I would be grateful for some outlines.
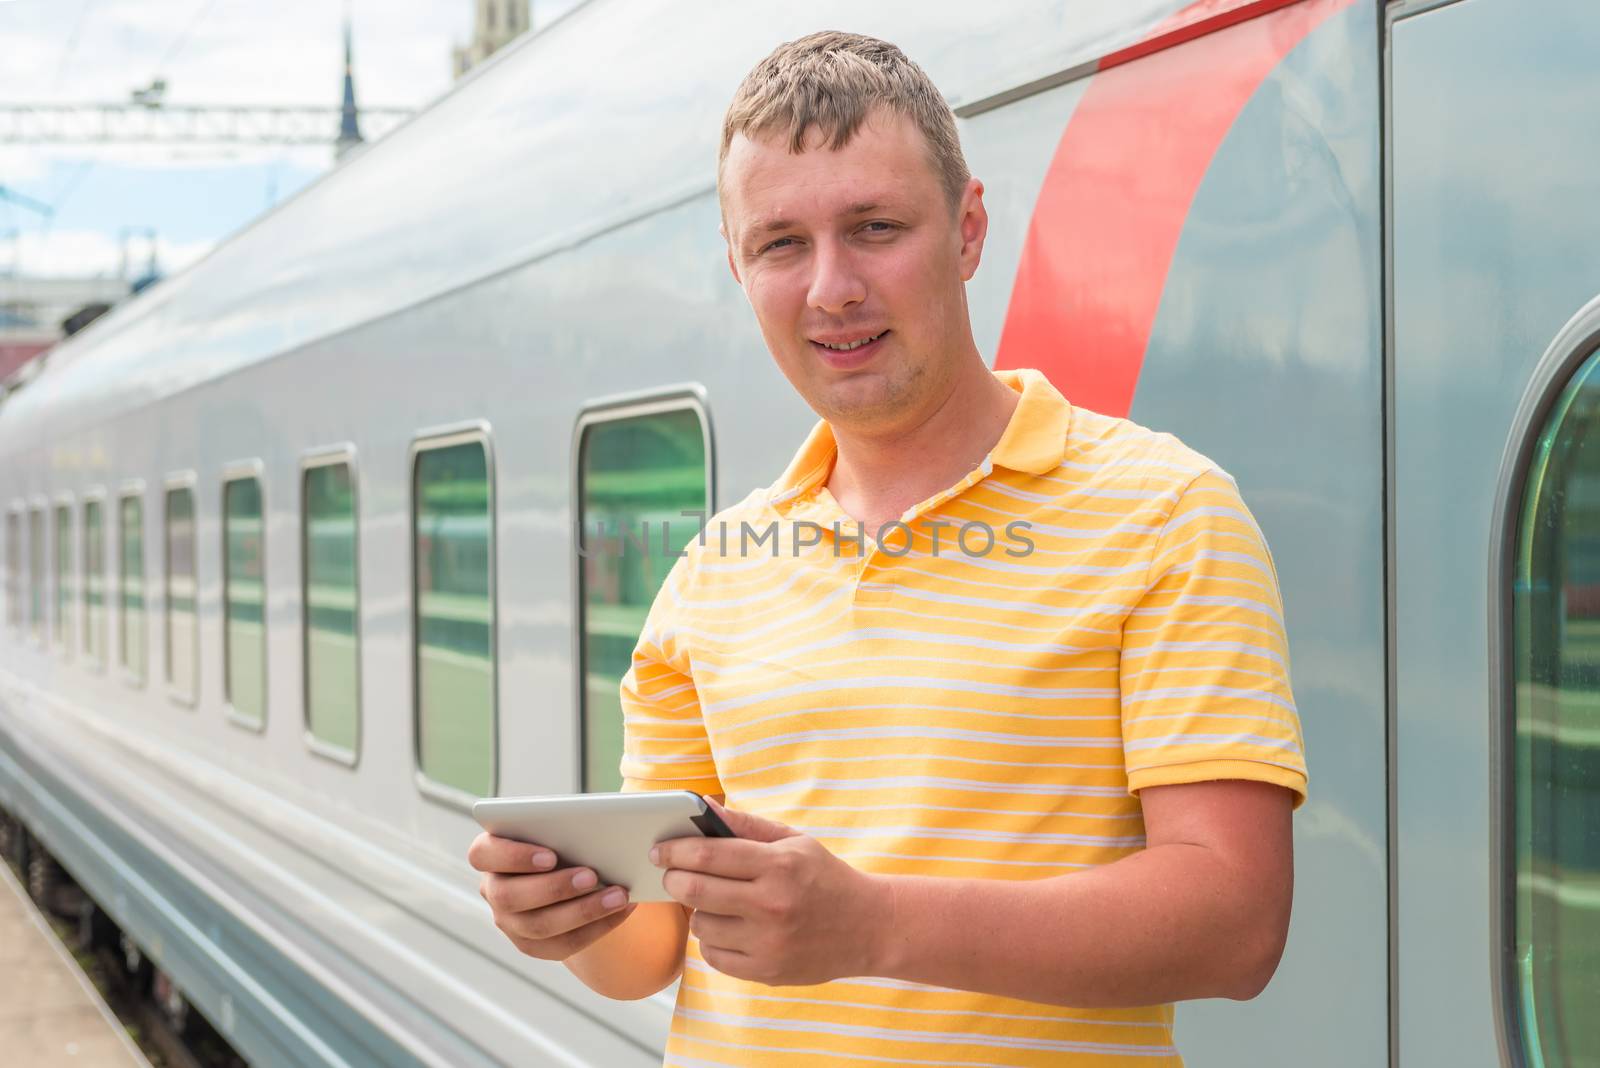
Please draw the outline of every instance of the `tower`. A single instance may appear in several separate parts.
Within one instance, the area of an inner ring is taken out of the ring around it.
[[[472,39],[468,45],[453,49],[454,76],[458,79],[474,66],[487,58],[514,38],[527,31],[531,25],[530,0],[475,0],[475,19]]]
[[[349,151],[364,141],[359,128],[353,80],[352,51],[352,37],[349,4],[347,0],[344,23],[344,63],[343,94],[339,135],[335,144],[335,161],[342,160]]]

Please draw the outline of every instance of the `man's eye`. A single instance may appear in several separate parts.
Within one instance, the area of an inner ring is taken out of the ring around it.
[[[894,224],[884,221],[872,221],[863,225],[862,230],[866,232],[877,234],[889,233],[898,228]]]
[[[793,242],[792,238],[785,237],[772,241],[758,249],[758,254],[764,252],[785,246]]]

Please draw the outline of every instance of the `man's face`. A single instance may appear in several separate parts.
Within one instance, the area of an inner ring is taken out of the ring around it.
[[[834,425],[865,432],[892,432],[916,426],[947,398],[960,363],[973,351],[963,284],[977,268],[986,229],[981,182],[970,181],[954,214],[922,134],[909,118],[878,108],[843,148],[829,150],[816,128],[808,132],[803,153],[792,154],[783,135],[754,138],[736,134],[725,160],[722,181],[724,220],[731,267],[753,307],[768,347],[791,384],[817,413]]]

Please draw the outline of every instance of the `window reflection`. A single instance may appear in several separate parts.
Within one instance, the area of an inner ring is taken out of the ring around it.
[[[255,727],[263,724],[266,710],[266,635],[264,623],[264,562],[261,483],[256,477],[229,480],[224,486],[224,640],[225,698],[236,717]]]
[[[144,577],[142,534],[142,502],[138,496],[126,496],[120,502],[119,572],[121,584],[121,596],[119,600],[119,664],[128,670],[133,680],[142,686],[146,677]]]
[[[705,434],[697,411],[686,408],[595,423],[585,429],[580,446],[580,534],[583,557],[580,561],[583,588],[584,748],[584,791],[620,791],[623,730],[619,689],[650,607],[678,552],[696,536],[708,503]]]
[[[353,756],[356,749],[359,713],[359,669],[356,516],[352,469],[348,462],[326,463],[306,470],[303,483],[305,555],[304,589],[305,685],[307,728],[318,741]]]
[[[22,599],[22,533],[20,512],[12,511],[6,515],[6,616],[8,624],[14,629],[20,630],[23,616]]]
[[[173,688],[173,695],[191,704],[196,699],[198,667],[198,634],[196,620],[195,524],[193,494],[190,488],[172,488],[166,492],[165,597],[165,614],[166,680]]]
[[[1530,1063],[1552,1067],[1600,1064],[1600,917],[1600,725],[1600,356],[1591,357],[1579,370],[1545,424],[1530,468],[1520,532],[1514,595],[1517,876],[1517,944],[1523,1028]]]
[[[89,501],[84,504],[83,527],[84,535],[84,609],[85,613],[84,650],[97,667],[103,668],[107,658],[105,623],[105,558],[102,505],[99,501]]]
[[[74,616],[73,609],[73,580],[72,511],[70,505],[57,505],[55,512],[55,644],[66,652],[71,649],[70,638]]]
[[[432,781],[478,796],[489,795],[494,789],[495,672],[493,656],[492,523],[487,451],[481,440],[428,449],[417,453],[414,472],[414,579],[416,622],[417,745],[420,770]]]

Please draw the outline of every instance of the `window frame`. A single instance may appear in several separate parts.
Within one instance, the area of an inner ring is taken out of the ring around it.
[[[124,683],[134,689],[146,689],[149,680],[150,606],[147,531],[146,484],[143,479],[129,479],[121,483],[116,497],[117,509],[115,526],[117,577],[116,591],[118,648],[116,660]],[[127,638],[125,533],[122,505],[130,498],[139,501],[139,538],[143,636],[142,667],[137,668],[131,663],[124,663],[122,657]]]
[[[1590,359],[1600,354],[1600,296],[1594,297],[1561,328],[1534,368],[1515,414],[1500,465],[1490,537],[1488,639],[1490,788],[1490,970],[1494,999],[1495,1026],[1503,1062],[1513,1068],[1527,1068],[1527,1037],[1517,963],[1517,814],[1515,620],[1514,579],[1529,472],[1544,426],[1576,372]]]
[[[407,546],[409,601],[409,658],[410,662],[413,780],[422,796],[453,809],[470,812],[475,796],[425,775],[421,761],[420,636],[417,542],[418,517],[417,464],[422,453],[478,442],[484,449],[489,511],[488,550],[490,605],[489,637],[492,693],[490,775],[487,797],[497,795],[500,779],[500,738],[499,603],[497,466],[491,425],[487,420],[476,419],[425,429],[414,434],[407,451],[407,492],[409,499]]]
[[[218,502],[220,561],[221,685],[222,704],[226,721],[248,732],[264,736],[270,718],[271,682],[268,614],[269,592],[267,529],[269,519],[268,490],[264,463],[259,457],[223,464],[218,475],[219,496]],[[237,710],[232,699],[229,659],[230,648],[228,583],[229,579],[227,491],[230,483],[252,478],[258,482],[261,506],[262,666],[261,716],[258,722]]]
[[[312,753],[352,769],[359,765],[363,733],[364,710],[361,572],[361,524],[358,454],[354,443],[346,443],[310,449],[301,454],[298,477],[299,507],[301,662],[302,735],[306,746]],[[312,469],[348,464],[355,522],[353,531],[355,590],[354,620],[356,655],[355,695],[356,719],[353,749],[346,750],[316,737],[311,728],[309,584],[309,520],[306,481]]]
[[[111,661],[109,645],[109,593],[107,589],[110,574],[109,559],[106,554],[105,539],[108,526],[107,492],[105,486],[94,486],[82,494],[78,507],[80,571],[79,610],[81,614],[80,646],[84,662],[95,674],[105,674]],[[92,624],[89,597],[89,536],[88,509],[91,504],[99,505],[101,520],[101,612],[100,628],[101,656],[97,659],[89,645]]]
[[[197,473],[191,469],[170,473],[164,477],[162,487],[162,538],[161,551],[163,568],[161,589],[163,608],[163,682],[170,702],[177,706],[194,709],[200,704],[201,658],[199,599],[200,572],[199,565],[199,536],[200,514]],[[172,546],[170,496],[173,492],[188,490],[191,503],[192,540],[194,551],[194,593],[192,655],[193,668],[191,697],[186,697],[174,677],[173,665]]]
[[[585,646],[586,627],[584,571],[578,551],[583,522],[582,449],[586,432],[597,425],[686,410],[694,412],[700,423],[705,456],[706,522],[717,512],[715,438],[708,392],[702,384],[691,382],[591,399],[582,406],[575,421],[570,447],[569,492],[569,513],[573,518],[570,547],[572,612],[574,621],[572,654],[573,674],[572,722],[574,730],[573,790],[583,790],[587,764],[588,719]]]

